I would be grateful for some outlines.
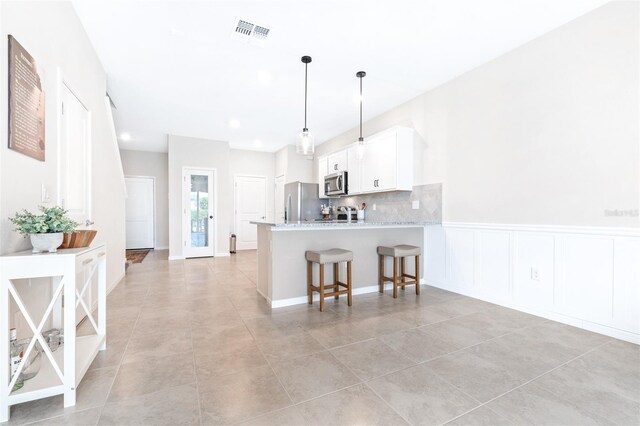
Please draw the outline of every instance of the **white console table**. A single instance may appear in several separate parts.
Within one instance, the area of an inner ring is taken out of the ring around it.
[[[32,254],[30,250],[0,257],[0,349],[0,422],[8,421],[11,405],[56,395],[64,393],[64,407],[74,406],[76,402],[76,388],[98,352],[106,348],[106,248],[104,244],[86,248],[60,250],[56,253]],[[37,340],[44,351],[39,373],[32,379],[25,381],[22,388],[12,392],[16,380],[21,370],[11,380],[9,367],[10,359],[9,343],[10,303],[12,299],[21,311],[33,335],[25,353],[25,359],[33,349]],[[52,297],[41,319],[31,317],[13,281],[20,280],[51,277],[50,284]],[[42,334],[50,318],[52,327],[64,328],[64,345],[55,352],[51,351]],[[96,333],[76,338],[76,311],[81,307]],[[92,314],[92,306],[87,306],[84,300],[85,292],[90,291],[95,276],[97,276],[98,301],[97,320]],[[77,283],[76,276],[83,270],[87,271],[84,282]]]

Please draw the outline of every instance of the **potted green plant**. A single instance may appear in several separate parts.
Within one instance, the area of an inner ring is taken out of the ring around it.
[[[38,253],[47,251],[51,253],[56,252],[58,247],[62,244],[64,233],[73,233],[79,224],[70,219],[67,215],[68,211],[59,206],[51,207],[38,206],[41,214],[34,214],[26,210],[17,213],[13,218],[9,218],[12,223],[16,226],[15,230],[25,237],[29,236],[33,247],[33,253]]]

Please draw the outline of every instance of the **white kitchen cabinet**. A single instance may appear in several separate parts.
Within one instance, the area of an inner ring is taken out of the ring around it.
[[[325,177],[328,173],[328,156],[323,156],[318,159],[318,176],[319,194],[319,198],[327,198],[325,191],[324,183]]]
[[[358,156],[358,143],[350,146],[347,150],[347,166],[346,170],[348,171],[348,191],[349,195],[356,195],[362,193],[361,179],[362,169],[361,165],[361,161]]]
[[[353,144],[341,150],[318,158],[318,168],[319,197],[327,198],[324,192],[324,179],[326,175],[346,170],[348,174],[349,195],[390,191],[409,191],[413,189],[414,162],[413,135],[415,131],[411,128],[396,126],[366,138],[363,159],[358,158],[358,143]]]
[[[347,170],[348,164],[348,159],[347,148],[342,150],[328,155],[327,159],[328,161],[328,174],[337,173],[335,172]]]
[[[412,191],[413,183],[413,129],[401,127],[395,127],[370,137],[366,140],[363,158],[360,164],[361,170],[361,192],[365,193],[401,190]]]

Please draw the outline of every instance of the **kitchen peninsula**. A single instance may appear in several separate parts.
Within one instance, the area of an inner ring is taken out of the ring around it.
[[[378,291],[378,259],[376,251],[378,245],[390,245],[406,244],[418,246],[424,249],[424,228],[431,222],[344,222],[340,221],[326,222],[310,221],[277,224],[256,222],[258,230],[258,292],[266,298],[272,308],[307,303],[306,270],[305,251],[335,248],[343,248],[353,252],[353,295]],[[333,278],[333,268],[326,268],[326,282],[330,283]],[[343,277],[347,266],[341,263],[340,273]],[[407,266],[408,273],[414,272],[409,262]],[[391,267],[390,259],[387,268]],[[314,273],[315,281],[318,275]]]

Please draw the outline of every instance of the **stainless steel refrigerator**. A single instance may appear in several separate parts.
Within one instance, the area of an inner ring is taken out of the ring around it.
[[[322,218],[321,206],[322,202],[319,196],[318,184],[295,182],[284,185],[285,203],[285,222],[312,221]]]

